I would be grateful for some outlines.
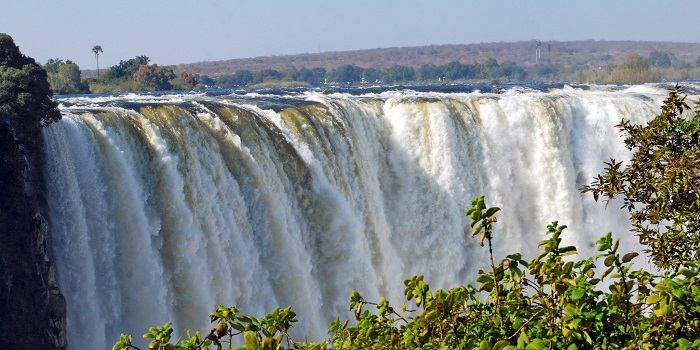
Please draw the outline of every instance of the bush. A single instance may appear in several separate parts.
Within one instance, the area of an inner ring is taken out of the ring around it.
[[[57,104],[51,98],[52,92],[48,83],[46,71],[31,58],[22,55],[12,38],[8,35],[0,33],[0,118],[3,122],[7,118],[17,129],[38,130],[39,126],[52,123],[61,119],[61,115],[56,108]]]
[[[661,113],[645,126],[634,125],[624,120],[617,126],[626,136],[624,141],[627,148],[634,152],[631,162],[624,167],[613,159],[606,163],[606,170],[591,184],[582,188],[583,192],[591,192],[597,201],[600,195],[607,197],[606,203],[620,195],[624,201],[623,208],[630,210],[633,229],[655,264],[660,267],[678,269],[687,261],[697,261],[700,256],[700,173],[700,109],[691,110],[685,101],[686,96],[682,88],[675,86],[670,89],[669,97],[664,101]],[[693,115],[689,118],[683,114],[687,110]]]
[[[575,261],[576,247],[560,245],[565,227],[554,222],[548,226],[548,238],[539,243],[543,251],[528,263],[517,253],[509,255],[496,263],[492,250],[497,208],[487,208],[482,196],[473,201],[467,214],[472,218],[472,236],[479,236],[479,244],[488,246],[490,252],[489,271],[480,271],[476,280],[478,286],[468,285],[432,292],[423,276],[415,276],[404,282],[406,300],[414,302],[416,309],[411,309],[404,303],[397,311],[384,297],[377,302],[367,301],[356,291],[352,292],[348,309],[354,312],[354,324],[337,317],[330,325],[331,339],[318,343],[294,342],[287,332],[297,320],[292,308],[278,309],[260,319],[238,315],[238,309],[221,306],[209,316],[216,326],[204,337],[198,332],[174,344],[169,342],[173,331],[169,324],[151,329],[143,337],[153,339],[148,349],[208,349],[215,345],[219,350],[225,344],[232,349],[233,337],[243,335],[245,345],[234,349],[336,348],[341,349],[549,349],[687,349],[700,347],[700,287],[696,285],[700,275],[700,268],[697,262],[686,262],[683,268],[660,275],[633,269],[632,260],[638,256],[637,252],[619,252],[619,242],[609,233],[597,241],[599,256]],[[129,335],[123,335],[113,349],[137,349]],[[598,276],[595,271],[601,260],[605,270]]]

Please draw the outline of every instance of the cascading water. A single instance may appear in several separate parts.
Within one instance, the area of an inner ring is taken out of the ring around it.
[[[609,230],[619,234],[629,230],[625,213],[595,202],[577,190],[602,170],[604,160],[629,158],[615,125],[624,117],[640,123],[657,114],[665,92],[659,88],[635,88],[619,91],[583,91],[567,87],[547,92],[511,90],[500,93],[387,92],[358,95],[310,92],[285,96],[136,95],[61,99],[64,120],[45,129],[46,170],[53,251],[58,267],[58,282],[69,303],[68,336],[72,348],[109,348],[123,331],[140,336],[149,327],[173,321],[176,329],[208,329],[207,315],[219,303],[238,306],[244,313],[260,316],[276,307],[293,306],[300,320],[293,333],[301,340],[322,340],[330,320],[337,315],[347,318],[347,300],[353,288],[374,301],[383,295],[400,304],[404,279],[423,273],[433,289],[472,283],[476,270],[486,265],[486,252],[467,236],[468,222],[464,213],[471,199],[484,194],[488,205],[502,207],[495,235],[496,255],[520,251],[530,260],[551,220],[569,225],[565,239],[591,255],[593,241]],[[632,247],[635,238],[626,236]]]

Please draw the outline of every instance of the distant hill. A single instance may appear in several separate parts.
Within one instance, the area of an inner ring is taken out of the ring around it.
[[[538,47],[535,41],[507,43],[503,42],[453,45],[438,45],[415,47],[403,47],[335,52],[316,53],[237,59],[174,65],[175,72],[186,71],[192,73],[216,77],[226,74],[232,74],[239,70],[259,71],[263,69],[285,70],[294,67],[298,69],[322,67],[328,70],[344,65],[355,65],[365,68],[373,67],[383,69],[396,65],[419,67],[423,64],[443,65],[452,61],[458,61],[465,64],[484,61],[492,57],[499,62],[512,61],[523,67],[530,67],[540,63],[596,68],[618,63],[631,53],[646,56],[654,50],[667,52],[680,62],[695,63],[700,57],[700,43],[655,42],[647,41],[560,41],[540,42]],[[540,53],[536,59],[537,49]]]

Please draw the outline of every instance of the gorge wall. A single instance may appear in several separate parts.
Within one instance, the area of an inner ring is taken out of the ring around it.
[[[66,349],[66,302],[59,290],[55,278],[56,270],[54,264],[47,259],[47,223],[41,211],[41,195],[43,182],[41,150],[15,139],[8,123],[0,123],[0,148],[2,152],[0,163],[0,176],[3,194],[0,198],[0,234],[2,238],[0,245],[0,312],[2,319],[0,323],[0,344],[3,348],[12,349],[28,348],[37,349]]]
[[[58,289],[55,278],[56,268],[48,258],[45,186],[43,172],[43,142],[41,136],[41,126],[60,119],[60,114],[50,97],[51,93],[46,78],[46,72],[31,59],[22,55],[10,36],[0,33],[0,349],[66,349],[66,301]]]

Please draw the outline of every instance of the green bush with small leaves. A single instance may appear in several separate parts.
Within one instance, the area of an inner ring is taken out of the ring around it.
[[[330,323],[329,338],[320,343],[295,343],[287,332],[297,320],[292,308],[278,309],[260,319],[239,315],[237,308],[221,306],[209,315],[215,327],[203,338],[199,332],[175,343],[170,343],[172,330],[169,324],[152,328],[143,337],[152,339],[148,349],[239,349],[315,349],[326,348],[349,349],[496,349],[690,349],[700,347],[700,264],[688,261],[679,270],[670,270],[659,275],[633,267],[632,261],[638,256],[637,252],[621,252],[619,242],[608,233],[597,241],[599,255],[594,258],[574,260],[577,251],[574,246],[562,246],[562,235],[567,227],[554,222],[548,226],[548,238],[539,243],[542,253],[527,263],[520,254],[511,254],[498,261],[492,252],[497,208],[486,208],[483,196],[473,201],[468,213],[472,218],[473,235],[490,249],[490,269],[479,271],[475,286],[469,284],[446,290],[432,291],[422,275],[404,281],[404,294],[410,306],[405,303],[396,309],[383,297],[377,302],[366,300],[356,290],[351,293],[348,309],[353,312],[354,320],[337,318]],[[122,335],[114,350],[137,349],[129,335]],[[233,337],[243,335],[245,346],[233,348]],[[603,273],[596,274],[596,267],[604,267]]]
[[[661,109],[661,113],[646,125],[635,125],[624,119],[617,127],[626,135],[624,142],[627,148],[634,152],[629,164],[625,165],[612,159],[608,162],[604,172],[598,176],[594,182],[582,188],[582,192],[591,192],[596,200],[602,195],[607,198],[606,203],[619,196],[624,200],[623,208],[630,210],[633,232],[639,236],[640,242],[655,264],[662,268],[678,268],[686,261],[700,260],[700,105],[692,110],[686,101],[686,94],[680,86],[673,86]]]

